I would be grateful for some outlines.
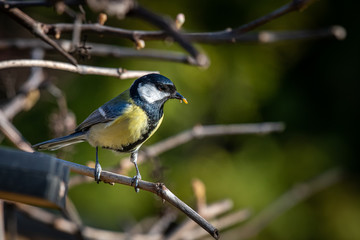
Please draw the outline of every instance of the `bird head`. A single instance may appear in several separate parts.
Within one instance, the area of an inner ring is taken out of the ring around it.
[[[167,100],[172,99],[177,99],[187,104],[187,100],[179,93],[178,93],[174,84],[171,80],[162,75],[158,74],[149,74],[135,80],[130,89],[130,93],[133,98],[139,98],[143,101],[148,104],[158,104],[163,105]]]

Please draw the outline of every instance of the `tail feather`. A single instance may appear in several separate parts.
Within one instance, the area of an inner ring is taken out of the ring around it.
[[[62,137],[53,139],[43,142],[33,145],[32,147],[37,150],[51,150],[51,151],[59,149],[66,146],[81,142],[84,142],[86,139],[86,132],[75,132],[75,133]]]

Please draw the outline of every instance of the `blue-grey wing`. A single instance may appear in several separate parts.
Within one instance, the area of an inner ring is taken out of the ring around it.
[[[103,105],[90,114],[75,130],[75,132],[82,131],[86,130],[92,126],[99,123],[105,123],[114,120],[118,117],[124,113],[125,109],[127,109],[130,105],[129,99],[129,95],[126,91],[121,94]]]

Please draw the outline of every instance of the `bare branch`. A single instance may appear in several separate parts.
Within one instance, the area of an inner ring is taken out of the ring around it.
[[[193,65],[197,65],[196,61],[190,56],[181,53],[169,51],[152,49],[144,49],[140,51],[133,48],[120,47],[113,45],[102,44],[87,42],[85,47],[87,48],[88,53],[94,56],[124,58],[139,58],[177,62]],[[0,50],[11,48],[24,49],[35,48],[42,48],[48,50],[54,49],[38,39],[9,39],[5,40],[0,40]],[[71,51],[72,46],[71,41],[67,40],[61,40],[56,42],[66,51]]]
[[[148,232],[149,235],[158,234],[164,234],[171,224],[175,222],[178,215],[177,212],[171,211],[167,211],[164,215],[153,224]]]
[[[0,6],[7,7],[7,8],[22,7],[26,7],[43,6],[50,7],[54,5],[54,2],[50,1],[39,0],[25,1],[22,0],[18,1],[0,1]],[[83,0],[64,0],[63,2],[67,5],[75,5],[82,4],[83,2]]]
[[[79,226],[75,223],[49,212],[39,208],[19,203],[15,203],[18,209],[26,214],[33,219],[51,226],[60,231],[70,234],[74,235],[75,233],[80,231]],[[125,233],[106,230],[98,229],[92,227],[84,226],[81,232],[84,237],[91,239],[112,239],[125,240],[130,238],[137,240],[161,240],[162,238],[161,234],[146,235],[140,234],[130,235]]]
[[[16,60],[0,61],[0,70],[8,68],[25,67],[40,67],[66,71],[78,73],[84,75],[97,75],[110,76],[117,77],[121,79],[137,78],[150,73],[157,73],[153,71],[133,71],[120,68],[109,68],[80,65],[75,66],[71,64],[61,62],[44,60],[30,60],[24,59],[22,60]]]
[[[268,14],[246,24],[234,29],[227,29],[223,31],[196,34],[192,34],[192,38],[198,38],[207,39],[207,41],[212,43],[219,42],[236,42],[239,37],[243,35],[243,34],[252,30],[271,21],[280,17],[290,12],[303,9],[311,4],[314,0],[294,0],[289,3],[273,11]]]
[[[330,38],[334,38],[337,40],[344,40],[346,37],[346,30],[341,26],[335,25],[330,27],[322,29],[308,30],[279,31],[267,31],[253,32],[244,34],[236,35],[235,38],[228,38],[217,37],[211,33],[189,33],[185,34],[188,39],[195,42],[206,43],[232,43],[247,42],[251,43],[255,42],[262,43],[272,43],[280,41],[297,40],[309,39]]]
[[[33,151],[30,144],[23,138],[21,134],[15,127],[6,117],[2,111],[0,109],[0,132],[1,130],[4,134],[15,146],[24,151],[30,152],[34,152]]]
[[[36,36],[43,40],[45,42],[52,46],[55,49],[62,55],[69,60],[72,64],[77,65],[77,62],[75,58],[74,58],[57,44],[55,41],[50,38],[45,34],[44,27],[41,23],[36,21],[17,8],[10,8],[0,7],[0,10],[8,14],[23,26]]]
[[[244,225],[237,229],[233,230],[232,234],[236,235],[238,239],[246,239],[251,238],[255,236],[262,230],[273,220],[300,202],[303,201],[317,193],[339,182],[343,177],[343,173],[341,169],[335,168],[336,169],[331,169],[323,173],[312,180],[302,183],[296,185],[291,189],[283,194],[266,208],[251,220]]]
[[[139,188],[153,193],[157,195],[165,201],[169,202],[172,205],[177,208],[198,224],[204,229],[212,236],[216,239],[220,237],[217,229],[215,228],[196,212],[173,194],[163,183],[153,183],[141,180],[139,182]],[[102,171],[101,175],[101,179],[103,182],[116,183],[131,186],[133,181],[131,177],[129,177],[106,171]],[[57,159],[70,168],[71,171],[82,175],[94,178],[94,169],[78,164],[59,159]]]
[[[248,42],[256,41],[263,42],[261,35],[262,32],[255,34],[243,35],[246,33],[264,24],[282,16],[292,11],[301,10],[311,4],[312,0],[294,0],[289,3],[264,16],[257,19],[251,22],[234,29],[228,29],[216,32],[190,33],[181,33],[181,35],[189,41],[193,42],[212,43],[232,43],[245,41]],[[113,35],[131,40],[137,39],[150,40],[165,40],[170,34],[163,31],[147,31],[129,30],[107,26],[103,26],[99,24],[83,24],[80,29],[84,32],[95,32],[101,34],[108,34]],[[59,23],[61,24],[47,24],[48,33],[53,34],[57,32],[72,32],[75,25],[71,24]],[[338,34],[332,31],[328,31],[324,34],[318,34],[315,29],[315,32],[309,32],[305,34],[312,37],[312,34],[317,35],[320,37],[334,36],[338,39],[343,39],[342,37],[338,38]],[[303,38],[305,36],[299,36],[299,32],[295,31],[290,31],[285,34],[278,40],[287,40],[286,36],[290,39],[296,39],[293,35]],[[277,32],[266,31],[271,34],[275,34]],[[277,39],[276,36],[272,35],[273,39]],[[324,32],[321,29],[320,32]],[[343,29],[342,32],[346,32]]]
[[[245,220],[249,219],[250,215],[250,211],[246,209],[242,209],[244,210],[239,210],[235,212],[227,214],[226,216],[221,217],[217,219],[210,222],[215,225],[220,229],[228,228],[235,225],[245,221]],[[180,239],[201,239],[206,236],[206,232],[205,232],[201,229],[197,227],[191,230],[184,232],[183,233]],[[176,238],[175,239],[171,239],[171,240],[175,240]]]
[[[249,42],[270,43],[278,41],[304,39],[321,38],[334,37],[338,40],[343,40],[346,36],[346,30],[341,26],[336,25],[327,28],[314,30],[304,30],[282,31],[261,31],[257,33],[237,34],[233,36],[230,35],[228,30],[218,32],[198,33],[181,33],[185,38],[192,42],[207,43],[230,43]],[[106,34],[124,38],[132,39],[135,34],[139,39],[148,40],[164,40],[169,36],[160,31],[148,31],[128,30],[106,26],[103,26],[99,24],[83,24],[81,27],[83,32],[95,32],[101,34]],[[67,24],[62,23],[58,24],[47,24],[52,27],[50,29],[56,29],[56,31],[64,32],[69,32],[73,30],[74,26],[73,24]]]
[[[200,201],[204,201],[201,204],[201,209],[198,209],[198,212],[206,219],[216,223],[217,226],[221,225],[222,228],[226,228],[248,219],[251,213],[248,209],[240,210],[235,213],[231,213],[216,220],[212,220],[213,218],[226,212],[230,210],[233,206],[233,202],[230,200],[226,200],[215,203],[216,204],[207,205],[205,198],[205,187],[200,180],[196,180],[195,185],[193,180],[193,189],[195,194],[197,198],[200,198]],[[206,233],[190,220],[187,220],[182,224],[165,239],[169,240],[192,239],[197,239],[205,236]]]
[[[31,70],[30,76],[21,88],[20,93],[15,96],[12,100],[4,105],[0,108],[3,112],[7,119],[11,119],[18,113],[23,110],[29,110],[34,104],[34,99],[33,95],[39,95],[38,88],[44,80],[43,68],[33,67]],[[32,59],[42,59],[44,54],[44,50],[37,48],[32,51]]]
[[[145,148],[145,150],[139,153],[138,159],[138,163],[142,163],[144,159],[153,157],[157,156],[162,153],[174,148],[178,146],[186,143],[194,139],[199,139],[205,137],[227,135],[259,134],[266,134],[274,132],[282,132],[285,128],[284,124],[280,122],[263,122],[265,123],[243,124],[217,125],[210,125],[206,126],[198,125],[194,126],[192,129],[184,131],[174,136],[168,138],[153,145],[149,147]],[[121,162],[120,166],[121,172],[125,172],[132,167],[131,162],[124,159]]]
[[[315,30],[309,30],[287,31],[278,31],[274,32],[268,31],[262,31],[257,34],[257,37],[260,43],[271,43],[281,41],[293,40],[306,39],[311,39],[328,38],[332,37],[338,40],[342,40],[346,38],[346,30],[341,26],[333,26],[328,28]],[[243,35],[246,36],[248,35]]]
[[[164,18],[138,5],[137,5],[131,9],[129,13],[144,19],[153,24],[157,26],[161,29],[168,35],[174,39],[174,41],[178,42],[180,46],[182,46],[185,50],[189,52],[194,59],[195,59],[199,66],[207,67],[209,64],[209,60],[206,55],[199,53],[193,45],[185,38],[181,35],[176,27],[174,22],[165,20]]]

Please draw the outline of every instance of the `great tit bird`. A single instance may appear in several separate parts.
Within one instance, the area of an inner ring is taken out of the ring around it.
[[[127,152],[131,153],[130,160],[134,163],[136,170],[136,175],[133,179],[135,190],[138,191],[138,182],[141,178],[137,163],[137,159],[138,151],[142,144],[153,135],[160,125],[163,119],[163,107],[165,102],[170,99],[177,99],[187,104],[187,100],[177,91],[175,86],[171,80],[159,74],[149,74],[135,80],[131,87],[103,105],[90,114],[75,130],[72,134],[33,145],[33,148],[39,150],[55,150],[73,144],[86,141],[91,145],[96,148],[96,161],[94,174],[95,180],[99,183],[102,169],[98,159],[98,147],[114,150],[120,152]]]

